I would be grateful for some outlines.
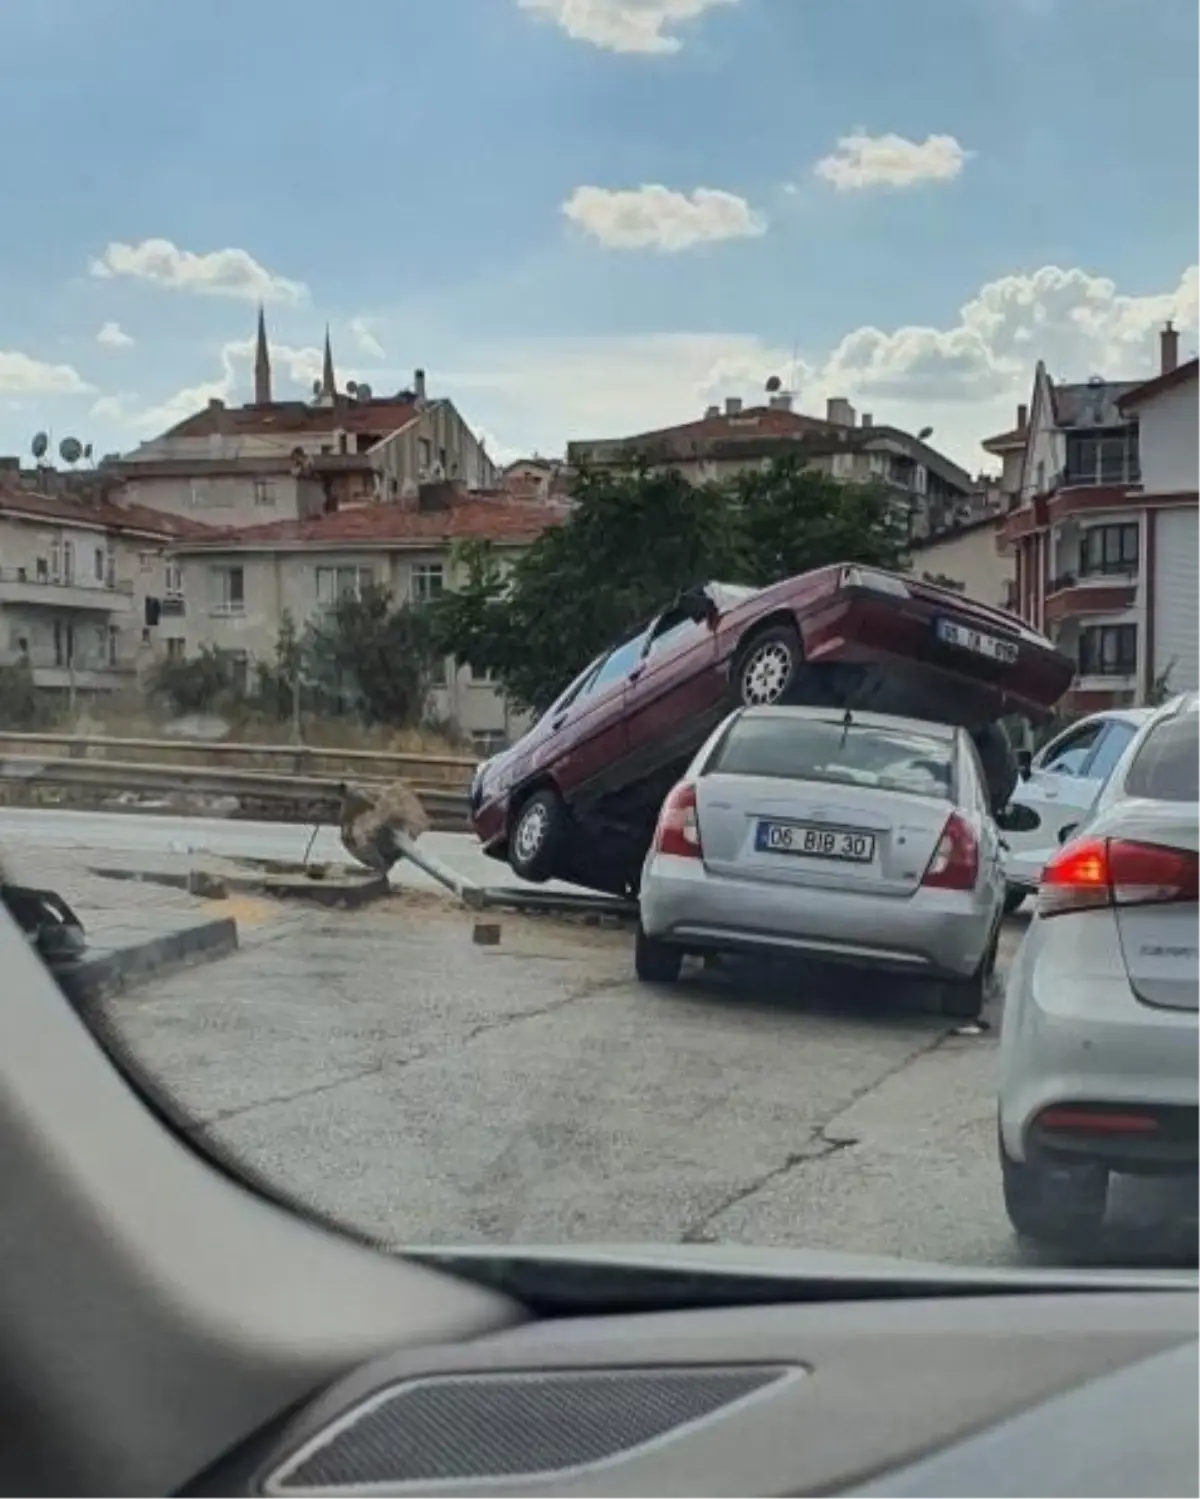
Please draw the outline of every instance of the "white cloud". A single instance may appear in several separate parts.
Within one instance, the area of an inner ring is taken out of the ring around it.
[[[133,398],[118,394],[99,397],[92,405],[88,414],[98,420],[116,423],[124,422],[128,417],[128,403]]]
[[[557,24],[569,37],[612,52],[651,55],[674,54],[683,44],[673,30],[679,25],[695,19],[719,5],[734,4],[738,0],[518,0],[520,8]]]
[[[1134,379],[1151,375],[1156,367],[1158,329],[1170,317],[1181,331],[1183,358],[1195,352],[1200,275],[1193,265],[1170,288],[1136,296],[1119,290],[1112,280],[1083,270],[1049,266],[989,281],[940,325],[851,328],[830,346],[802,348],[795,364],[790,346],[735,331],[510,340],[464,345],[429,371],[433,388],[450,396],[476,428],[489,434],[489,449],[500,459],[531,452],[561,453],[568,439],[626,435],[697,418],[709,404],[733,395],[760,403],[766,378],[776,373],[797,391],[796,409],[823,416],[827,397],[844,396],[877,421],[915,432],[931,424],[934,446],[972,470],[988,461],[978,445],[984,437],[1012,425],[1017,402],[1028,400],[1035,361],[1042,357],[1056,379],[1084,380],[1094,373]],[[152,436],[218,397],[227,401],[247,398],[254,343],[246,338],[222,347],[219,371],[146,410],[128,396],[96,410],[123,431]],[[305,394],[321,366],[318,346],[272,345],[276,382]],[[339,383],[357,376],[339,367]]]
[[[249,398],[249,372],[256,350],[256,339],[228,340],[220,349],[221,375],[180,389],[162,401],[147,407],[135,409],[123,398],[112,398],[102,414],[145,436],[157,435],[206,406],[210,400],[219,399],[227,403]],[[285,381],[296,388],[295,395],[309,396],[313,382],[321,377],[324,351],[316,345],[294,346],[272,341],[270,347],[273,379],[278,400],[280,382]],[[337,367],[339,387],[357,376],[357,370]]]
[[[930,135],[922,142],[911,141],[895,133],[873,136],[860,129],[839,139],[836,151],[815,163],[814,172],[840,192],[858,191],[876,187],[905,188],[924,183],[949,181],[959,176],[970,153],[951,135]]]
[[[610,249],[654,249],[664,252],[678,252],[703,243],[758,236],[765,232],[766,222],[742,197],[716,189],[698,188],[689,194],[649,183],[636,189],[612,190],[594,186],[578,186],[561,210],[572,223]]]
[[[96,334],[96,342],[104,346],[112,348],[120,348],[129,347],[134,344],[134,339],[123,330],[117,321],[105,321]]]
[[[101,256],[90,261],[90,273],[99,278],[126,277],[148,281],[167,288],[205,295],[230,297],[250,301],[297,303],[308,297],[306,284],[272,273],[241,248],[228,248],[199,253],[177,247],[169,239],[145,239],[136,244],[111,242]]]
[[[754,336],[724,333],[532,340],[475,350],[438,380],[469,416],[502,437],[507,450],[561,452],[567,438],[621,436],[697,418],[708,404],[733,394],[760,403],[766,376],[777,374],[797,389],[796,409],[823,416],[827,397],[844,396],[876,420],[913,432],[932,424],[934,445],[972,471],[987,461],[979,446],[982,438],[1012,425],[1017,402],[1028,400],[1034,364],[1043,357],[1053,377],[1079,381],[1098,371],[1112,378],[1144,378],[1156,369],[1158,328],[1171,317],[1183,333],[1184,357],[1197,341],[1198,272],[1191,266],[1172,290],[1138,297],[1118,292],[1112,280],[1077,269],[1046,268],[989,282],[943,327],[856,328],[827,350],[807,349],[794,367],[791,349]]]
[[[373,332],[369,320],[359,315],[350,319],[350,330],[360,351],[376,358],[385,358],[385,351],[379,340]]]
[[[93,389],[70,364],[51,364],[32,357],[22,352],[0,350],[0,390],[55,395],[85,393]]]

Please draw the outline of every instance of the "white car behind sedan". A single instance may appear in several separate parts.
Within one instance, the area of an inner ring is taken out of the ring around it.
[[[737,710],[715,731],[665,802],[641,879],[636,961],[638,976],[649,981],[673,981],[687,952],[786,952],[927,979],[935,985],[943,1014],[974,1019],[982,1008],[994,962],[1005,889],[999,835],[990,813],[985,778],[969,733],[958,728],[888,715],[778,706]]]
[[[1009,976],[1002,1029],[999,1104],[1000,1157],[1007,1212],[1019,1234],[1055,1243],[1088,1237],[1103,1225],[1111,1173],[1195,1175],[1197,1164],[1198,847],[1199,843],[1197,697],[1192,694],[1158,711],[1134,738],[1083,825],[1046,865],[1039,887],[1036,912]]]

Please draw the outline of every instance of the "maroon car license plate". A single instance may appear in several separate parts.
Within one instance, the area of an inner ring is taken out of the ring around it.
[[[1017,661],[1019,653],[1018,645],[950,619],[939,618],[936,623],[936,633],[941,640],[948,644],[1001,663],[1011,664]]]

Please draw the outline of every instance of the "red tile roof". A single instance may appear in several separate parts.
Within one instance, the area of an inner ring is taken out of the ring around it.
[[[415,397],[400,395],[395,397],[357,401],[339,395],[334,406],[313,406],[297,401],[235,407],[211,404],[168,429],[163,438],[201,437],[220,433],[240,435],[293,435],[329,433],[338,430],[356,433],[388,435],[414,422],[420,413]]]
[[[120,504],[101,497],[87,498],[61,493],[48,493],[23,487],[0,486],[0,514],[4,512],[120,532],[127,531],[154,535],[165,539],[196,537],[212,534],[212,528],[189,518],[176,516],[136,504]]]
[[[1194,358],[1170,371],[1161,374],[1148,381],[1129,390],[1119,399],[1118,404],[1122,411],[1143,404],[1164,392],[1196,379],[1200,370],[1200,358]]]
[[[1024,429],[1015,429],[983,439],[981,445],[986,451],[997,452],[1025,447],[1028,436],[1028,428]]]
[[[248,527],[211,530],[198,544],[226,549],[245,546],[260,549],[303,547],[320,548],[429,542],[437,544],[469,539],[516,543],[530,542],[551,525],[561,524],[566,513],[562,506],[480,499],[471,496],[440,510],[415,510],[394,502],[345,509],[305,521],[281,521]]]
[[[654,442],[701,442],[709,440],[735,440],[741,437],[749,439],[761,437],[799,437],[811,433],[828,431],[833,425],[827,421],[780,408],[764,407],[749,407],[735,413],[721,412],[684,424],[642,433],[620,440],[629,445]]]

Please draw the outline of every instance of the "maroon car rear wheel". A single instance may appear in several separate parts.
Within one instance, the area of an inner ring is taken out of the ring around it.
[[[736,659],[732,679],[737,702],[746,707],[768,706],[784,702],[795,684],[802,662],[802,649],[799,634],[793,626],[779,624],[765,629],[751,637],[741,648]]]

